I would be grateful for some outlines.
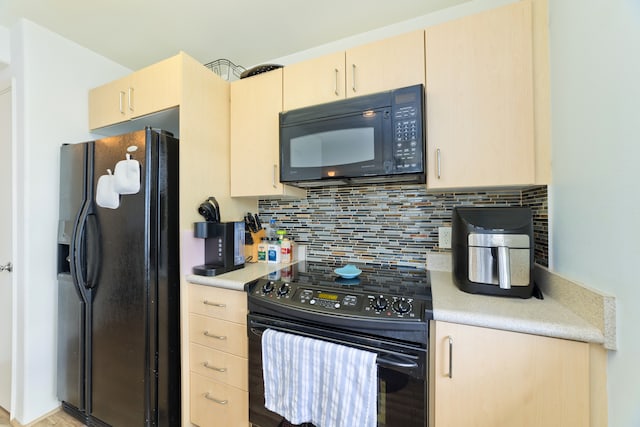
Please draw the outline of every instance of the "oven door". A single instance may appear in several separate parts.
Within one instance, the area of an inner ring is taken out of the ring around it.
[[[262,351],[261,338],[262,332],[268,328],[321,340],[328,341],[376,353],[378,369],[378,427],[427,427],[427,349],[412,345],[364,336],[302,323],[296,323],[286,320],[249,313],[248,320],[249,352],[249,420],[254,426],[265,427],[276,427],[289,425],[283,417],[264,408],[264,388],[262,372]]]

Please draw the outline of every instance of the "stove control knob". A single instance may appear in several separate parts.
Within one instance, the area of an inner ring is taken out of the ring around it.
[[[373,299],[371,303],[372,308],[376,310],[377,311],[382,311],[386,309],[388,305],[388,301],[382,296]]]
[[[411,311],[412,307],[410,302],[409,302],[404,298],[402,298],[397,300],[393,303],[392,307],[395,312],[399,314],[405,314]]]
[[[290,289],[290,287],[288,283],[284,283],[278,288],[277,292],[278,296],[285,296],[289,293]]]
[[[264,294],[268,294],[272,292],[274,289],[274,282],[272,281],[268,281],[263,285],[262,290]]]

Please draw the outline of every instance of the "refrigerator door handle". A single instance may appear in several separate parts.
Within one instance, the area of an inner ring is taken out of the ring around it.
[[[84,236],[85,236],[86,220],[87,214],[85,208],[81,213],[75,233],[72,240],[70,250],[73,261],[71,264],[72,276],[76,279],[77,283],[80,288],[86,287],[85,269],[83,249]]]
[[[86,222],[85,242],[86,248],[86,281],[85,285],[87,288],[91,288],[95,287],[98,275],[100,260],[99,229],[96,216],[93,214],[88,214]]]
[[[99,230],[95,214],[86,212],[90,209],[87,208],[81,213],[76,233],[72,242],[71,249],[74,262],[72,264],[72,273],[76,278],[79,287],[88,289],[95,287],[99,269],[100,251],[98,234]]]

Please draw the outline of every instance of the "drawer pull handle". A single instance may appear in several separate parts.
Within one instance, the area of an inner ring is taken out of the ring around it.
[[[207,301],[209,300],[205,300],[204,299],[203,304],[216,307],[225,308],[226,306],[226,304],[222,303],[218,303]]]
[[[446,338],[448,338],[449,354],[449,370],[447,376],[452,379],[453,369],[453,338],[450,336]]]
[[[203,364],[204,367],[215,371],[223,373],[228,369],[224,368],[220,368],[209,365],[209,364],[206,360]]]
[[[119,110],[121,114],[125,114],[124,106],[123,105],[123,101],[125,94],[125,92],[124,91],[120,91],[119,94]]]
[[[212,398],[209,392],[208,392],[204,394],[204,397],[209,400],[221,405],[225,405],[229,402],[226,400],[220,400],[213,397]]]
[[[210,334],[208,331],[204,331],[203,334],[208,337],[213,338],[220,340],[226,340],[227,338],[227,336],[221,336]]]

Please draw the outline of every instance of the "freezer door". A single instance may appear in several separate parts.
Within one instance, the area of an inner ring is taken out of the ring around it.
[[[58,290],[57,379],[57,396],[63,402],[81,412],[86,410],[87,401],[86,378],[86,366],[85,362],[87,347],[86,334],[86,317],[87,299],[86,290],[81,283],[86,272],[84,241],[82,235],[82,223],[87,212],[89,199],[87,177],[91,170],[88,159],[92,148],[92,143],[64,144],[60,150],[60,187],[59,220],[57,242],[58,246],[57,269]]]
[[[69,274],[58,274],[58,326],[57,391],[58,399],[71,405],[81,411],[85,411],[85,402],[84,373],[85,367],[84,360],[85,306],[72,279]]]

